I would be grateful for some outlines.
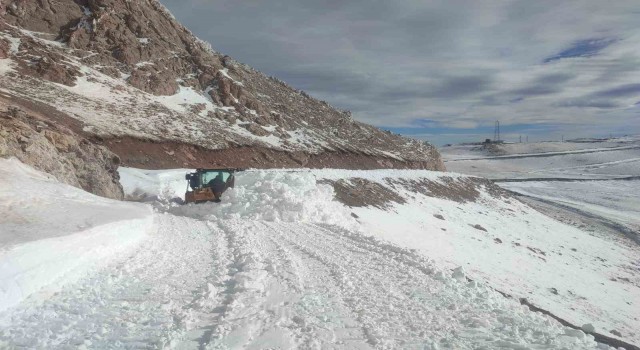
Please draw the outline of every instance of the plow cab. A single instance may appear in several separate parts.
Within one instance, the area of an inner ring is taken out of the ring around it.
[[[185,204],[192,203],[216,202],[220,202],[222,194],[229,188],[233,188],[235,181],[235,173],[242,170],[233,168],[225,168],[223,169],[197,169],[195,172],[186,174],[185,178],[187,181],[187,189],[185,195]]]

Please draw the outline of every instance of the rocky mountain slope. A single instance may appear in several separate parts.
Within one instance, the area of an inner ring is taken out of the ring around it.
[[[148,168],[159,167],[231,166],[256,167],[418,168],[445,170],[438,151],[433,146],[399,136],[353,120],[348,112],[338,110],[327,104],[215,51],[191,34],[157,0],[44,0],[40,1],[0,0],[0,91],[16,101],[26,101],[59,111],[58,122],[94,143],[102,144],[118,155],[124,164]]]
[[[7,102],[15,103],[15,100],[9,100],[0,91],[0,157],[15,157],[24,163],[31,164],[36,168],[55,176],[58,181],[77,187],[101,196],[116,199],[123,199],[123,191],[119,181],[117,169],[120,162],[119,157],[103,146],[97,145],[82,137],[63,125],[56,123],[56,118],[58,114],[51,110],[40,113],[26,107],[20,109],[7,104]]]

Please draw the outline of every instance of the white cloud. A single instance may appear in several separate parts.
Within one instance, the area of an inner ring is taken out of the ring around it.
[[[547,124],[570,129],[572,125],[593,125],[599,130],[627,125],[637,127],[639,93],[628,92],[624,87],[640,82],[640,13],[637,1],[618,0],[613,3],[596,0],[586,1],[421,1],[383,2],[366,0],[321,2],[286,0],[269,2],[247,1],[162,0],[184,24],[217,49],[327,101],[338,107],[352,109],[356,118],[379,126],[400,127],[422,126],[421,121],[427,120],[440,127],[470,128],[491,123],[498,118],[504,124]],[[545,61],[564,52],[580,52],[579,42],[601,39],[609,43],[588,57],[568,57]]]

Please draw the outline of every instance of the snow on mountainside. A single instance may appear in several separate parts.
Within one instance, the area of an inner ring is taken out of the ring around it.
[[[610,349],[581,330],[565,327],[548,316],[535,312],[493,290],[508,287],[497,283],[505,271],[498,268],[499,261],[529,266],[526,278],[520,279],[516,269],[508,271],[515,279],[508,282],[512,292],[541,282],[543,270],[559,268],[558,275],[570,272],[577,274],[551,280],[561,293],[557,300],[537,288],[527,297],[535,303],[544,302],[573,321],[585,319],[594,322],[596,332],[604,333],[614,324],[626,340],[633,340],[634,321],[627,311],[614,315],[624,295],[609,295],[611,302],[593,306],[589,298],[573,311],[561,299],[567,297],[563,289],[582,278],[592,283],[595,291],[586,298],[598,297],[600,283],[606,279],[594,270],[582,271],[578,265],[585,259],[568,251],[562,256],[553,251],[541,252],[551,242],[575,243],[584,254],[598,245],[609,244],[612,263],[624,263],[627,253],[621,247],[587,237],[577,244],[572,237],[582,233],[556,222],[542,221],[536,212],[511,200],[485,180],[458,175],[419,171],[356,171],[334,170],[249,171],[238,174],[236,188],[227,192],[221,205],[178,206],[172,197],[182,192],[183,170],[164,172],[122,168],[123,184],[129,195],[155,197],[152,231],[142,237],[137,249],[125,248],[109,259],[108,265],[79,279],[54,276],[46,280],[58,294],[33,293],[18,305],[0,312],[0,347],[53,348],[157,347],[214,349],[225,348],[335,348],[339,349],[398,348],[443,349],[511,348],[516,349]],[[0,169],[21,168],[14,185],[35,184],[34,202],[63,194],[62,206],[74,197],[93,204],[96,198],[54,181],[14,161],[0,160]],[[51,243],[51,237],[19,244],[0,254],[1,267],[13,266],[15,273],[0,281],[3,291],[13,276],[28,276],[24,282],[40,282],[43,275],[29,275],[18,261],[5,258],[17,250],[34,253],[33,244]],[[71,221],[68,226],[52,227],[51,231],[71,234],[57,238],[60,242],[78,240]],[[529,224],[542,239],[536,247],[522,229]],[[93,209],[77,207],[76,221],[90,217]],[[500,253],[476,259],[474,255],[497,245]],[[32,211],[31,220],[52,220],[50,213]],[[2,192],[6,199],[22,198],[16,190]],[[411,190],[417,182],[426,186],[422,193]],[[140,206],[110,201],[116,213],[121,205]],[[46,266],[54,269],[60,261],[52,258]],[[65,253],[54,249],[49,253],[61,259]],[[397,193],[379,201],[378,193]],[[29,223],[14,222],[25,230],[30,231]],[[33,263],[45,258],[32,254]],[[354,186],[364,186],[362,191],[350,191]],[[3,214],[17,209],[2,207]],[[509,208],[522,213],[510,216]]]
[[[286,166],[376,168],[405,167],[444,170],[436,147],[388,133],[354,120],[349,115],[269,77],[212,50],[183,27],[155,0],[127,1],[123,0],[49,1],[36,2],[0,0],[0,92],[9,95],[18,103],[23,100],[45,106],[52,106],[68,115],[68,120],[59,120],[103,143],[120,156],[125,164],[152,167],[212,165],[275,167]]]

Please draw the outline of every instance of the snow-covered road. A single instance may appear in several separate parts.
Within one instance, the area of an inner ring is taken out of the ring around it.
[[[32,298],[3,318],[0,334],[0,344],[28,348],[45,348],[86,346],[90,348],[129,347],[150,347],[164,343],[171,339],[176,331],[175,327],[186,318],[182,308],[192,301],[194,294],[217,268],[214,261],[215,255],[210,251],[215,239],[206,223],[184,218],[157,216],[156,221],[158,230],[144,241],[142,245],[131,255],[105,268],[100,272],[69,286],[51,298],[41,303],[36,298]]]
[[[467,281],[462,273],[438,271],[419,254],[326,224],[231,220],[206,221],[160,213],[155,218],[158,229],[134,253],[102,271],[67,288],[43,302],[26,302],[5,315],[0,330],[0,345],[29,348],[164,348],[345,348],[452,348],[560,348],[564,343],[587,348],[596,344],[583,335],[563,336],[564,327],[481,285]]]
[[[244,172],[220,204],[177,205],[184,190],[184,170],[152,171],[125,168],[121,173],[127,194],[151,201],[153,205],[105,200],[61,184],[12,160],[0,162],[0,174],[18,183],[0,188],[0,198],[8,199],[0,211],[10,214],[0,217],[0,242],[10,242],[0,247],[0,291],[14,297],[0,313],[0,348],[58,349],[95,348],[257,349],[270,348],[570,349],[609,348],[588,335],[520,305],[518,298],[523,298],[576,324],[592,323],[601,334],[613,329],[634,340],[636,279],[633,269],[635,250],[561,224],[498,192],[487,184],[461,175],[419,171],[272,170]],[[331,181],[362,185],[349,194],[368,201],[391,195],[397,202],[351,207],[336,199],[341,188],[330,185]],[[32,207],[13,206],[26,182],[33,193]],[[14,240],[23,229],[31,241]],[[56,215],[61,207],[75,215]],[[454,192],[426,192],[427,187],[434,191],[445,188]],[[40,249],[64,244],[67,249]],[[508,299],[491,288],[514,295]],[[51,230],[32,232],[34,227],[47,227]],[[105,212],[126,214],[106,217]]]

